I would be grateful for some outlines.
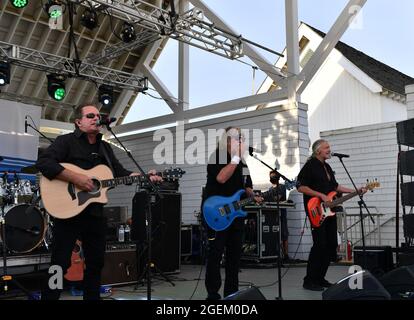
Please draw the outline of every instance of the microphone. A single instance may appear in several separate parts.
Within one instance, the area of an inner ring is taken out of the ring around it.
[[[252,156],[253,154],[253,152],[259,152],[261,151],[252,147],[250,145],[248,149],[249,149],[249,155]]]
[[[27,121],[27,114],[25,117],[25,133],[27,133],[28,124]]]
[[[96,121],[96,125],[99,126],[105,125],[109,125],[117,120],[117,118],[113,117],[106,117],[108,118],[99,119]]]
[[[350,155],[338,153],[331,153],[331,157],[332,156],[340,158],[349,158],[350,156]]]

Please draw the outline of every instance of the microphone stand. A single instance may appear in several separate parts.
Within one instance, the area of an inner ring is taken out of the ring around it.
[[[367,265],[366,249],[364,231],[364,227],[363,214],[362,205],[365,208],[373,224],[375,224],[375,222],[363,198],[363,196],[358,190],[355,183],[345,165],[342,159],[344,157],[338,157],[348,176],[352,184],[358,195],[360,200],[358,201],[360,218],[361,224],[362,247],[363,249],[363,257],[364,267],[368,266]]]
[[[43,137],[49,141],[49,142],[53,143],[54,141],[54,140],[48,137],[41,132],[35,127],[33,126],[29,123],[27,123],[27,127],[29,127],[36,131],[38,133]]]
[[[278,216],[279,226],[278,239],[277,237],[278,247],[278,259],[277,263],[278,267],[278,296],[274,298],[277,300],[283,300],[282,295],[282,285],[281,280],[282,282],[281,269],[282,265],[281,264],[282,255],[281,254],[281,247],[282,243],[281,238],[281,216],[280,209],[279,190],[279,186],[277,186],[276,189],[276,208]],[[277,168],[273,168],[264,162],[251,152],[249,152],[249,155],[254,158],[273,171],[280,175],[286,182],[291,183],[293,182],[275,169]],[[257,218],[260,219],[260,217]]]
[[[152,238],[152,220],[151,205],[151,201],[149,193],[147,193],[146,196],[147,205],[146,203],[147,211],[147,225],[148,223],[147,231],[148,253],[147,264],[145,268],[147,275],[147,300],[151,300],[151,269],[152,251],[151,253],[152,245],[151,246]],[[163,199],[163,197],[160,193],[158,187],[154,185],[148,176],[134,158],[131,153],[118,138],[114,133],[110,126],[110,122],[105,124],[107,130],[109,131],[126,153],[131,160],[136,166],[141,174],[145,179],[149,185],[159,198],[159,199]]]

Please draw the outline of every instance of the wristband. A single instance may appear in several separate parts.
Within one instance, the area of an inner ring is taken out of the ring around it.
[[[235,155],[235,156],[232,157],[231,162],[233,164],[239,164],[241,160],[241,158]]]

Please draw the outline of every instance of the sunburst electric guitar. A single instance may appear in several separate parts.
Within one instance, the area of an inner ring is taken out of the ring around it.
[[[73,217],[81,212],[91,203],[102,203],[104,204],[108,202],[107,193],[108,189],[113,188],[119,185],[128,184],[132,184],[144,180],[143,176],[129,176],[114,178],[111,169],[105,165],[98,165],[91,169],[87,170],[82,169],[75,165],[66,163],[60,163],[63,167],[72,171],[91,177],[94,184],[94,189],[89,192],[81,190],[72,183],[67,182],[57,179],[50,180],[43,176],[41,177],[40,186],[41,197],[45,208],[48,213],[56,218],[65,219]],[[173,181],[181,178],[185,172],[178,168],[173,169],[169,169],[157,174],[162,177],[164,181]]]
[[[338,206],[344,202],[358,195],[358,192],[350,193],[342,197],[337,197],[338,192],[334,191],[327,195],[330,201],[324,202],[318,197],[314,197],[310,199],[307,205],[307,213],[313,228],[317,228],[320,227],[326,218],[335,215],[335,212],[331,209]],[[377,181],[373,182],[368,182],[365,187],[368,190],[372,191],[376,188],[380,188],[380,183]]]

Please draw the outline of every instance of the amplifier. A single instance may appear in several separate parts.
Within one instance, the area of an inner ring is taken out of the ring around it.
[[[108,243],[106,249],[104,267],[101,274],[101,285],[118,285],[132,283],[136,282],[138,278],[137,268],[138,268],[136,245],[131,243]]]

